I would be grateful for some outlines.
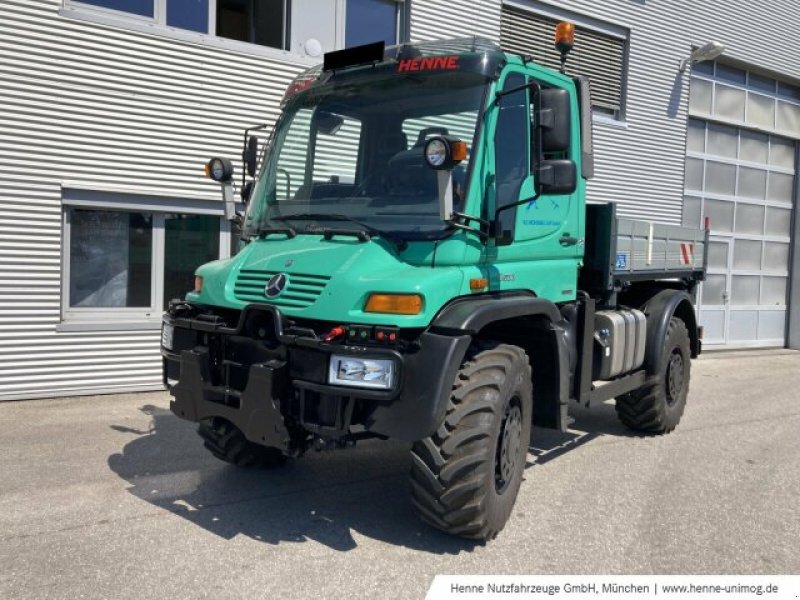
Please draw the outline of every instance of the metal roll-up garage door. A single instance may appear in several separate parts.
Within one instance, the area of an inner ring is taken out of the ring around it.
[[[711,231],[708,255],[708,276],[700,291],[699,318],[705,329],[705,345],[714,347],[785,346],[790,284],[792,231],[797,191],[797,140],[800,136],[800,90],[752,73],[719,64],[695,65],[691,81],[685,185],[683,224],[695,226],[709,218]]]

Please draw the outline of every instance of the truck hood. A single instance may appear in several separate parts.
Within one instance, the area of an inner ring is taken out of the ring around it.
[[[405,255],[414,256],[413,248],[399,254],[393,244],[379,238],[365,242],[345,237],[328,240],[316,235],[300,235],[289,239],[273,237],[251,242],[235,258],[206,264],[196,272],[205,279],[201,294],[190,294],[189,299],[200,303],[240,309],[251,303],[273,304],[287,315],[321,320],[417,327],[427,326],[435,313],[462,288],[465,273],[457,266],[432,267],[428,264],[412,264],[405,259]],[[423,311],[418,315],[392,315],[364,312],[363,308],[370,294],[375,293],[416,293],[423,297]],[[285,277],[277,283],[281,290],[268,296],[266,289],[271,280],[282,273]]]

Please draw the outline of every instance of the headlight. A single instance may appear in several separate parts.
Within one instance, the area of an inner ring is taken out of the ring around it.
[[[162,322],[161,345],[165,348],[169,350],[173,349],[174,330],[174,326],[166,322]]]
[[[332,355],[330,359],[329,372],[329,384],[357,387],[385,389],[390,389],[393,384],[395,368],[393,360],[359,358],[350,356]]]

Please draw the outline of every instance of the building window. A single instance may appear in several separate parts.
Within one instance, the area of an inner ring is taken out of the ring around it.
[[[286,17],[287,0],[217,0],[216,29],[216,36],[277,48],[288,49],[288,42]]]
[[[581,26],[576,23],[576,44],[569,56],[567,68],[570,75],[583,75],[590,79],[593,112],[621,120],[624,107],[624,91],[626,63],[627,31],[620,30],[616,35]],[[538,64],[555,69],[560,69],[560,56],[553,46],[553,33],[558,20],[523,9],[503,4],[501,16],[501,45],[507,51],[529,56]],[[609,25],[609,29],[619,29]]]
[[[65,223],[65,254],[64,316],[69,320],[135,320],[158,318],[172,298],[181,298],[193,287],[194,271],[201,264],[220,258],[220,220],[218,216],[111,210],[100,208],[67,207]]]
[[[228,48],[264,55],[270,55],[268,48],[291,52],[299,56],[320,60],[323,53],[339,49],[383,40],[388,46],[403,43],[409,36],[410,0],[227,0],[63,0],[65,8],[62,14],[74,18]]]
[[[158,0],[80,0],[85,4],[89,4],[98,7],[120,11],[146,17],[154,18],[155,14],[155,2]]]
[[[404,2],[395,0],[346,0],[346,15],[345,46],[350,47],[384,40],[387,46],[394,45],[400,42],[403,38],[402,32],[404,28]]]
[[[203,33],[209,32],[209,0],[168,0],[166,7],[166,22],[167,26]]]
[[[95,8],[138,17],[145,17],[157,25],[261,45],[284,50],[289,48],[289,10],[290,0],[65,0],[75,7]]]

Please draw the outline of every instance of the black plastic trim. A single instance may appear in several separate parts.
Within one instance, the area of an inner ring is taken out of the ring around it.
[[[236,327],[225,326],[221,319],[174,318],[166,314],[164,320],[176,327],[175,339],[183,342],[174,350],[160,349],[164,360],[164,381],[178,380],[169,387],[174,398],[170,408],[180,417],[192,421],[215,416],[225,418],[240,428],[250,441],[281,448],[286,452],[290,444],[286,430],[283,404],[294,397],[292,389],[311,391],[337,398],[357,399],[360,403],[365,427],[371,433],[410,442],[429,436],[440,426],[446,412],[452,385],[472,338],[463,332],[452,335],[426,332],[401,348],[384,348],[325,343],[320,340],[283,334],[281,312],[272,306],[265,313],[273,317],[275,336],[261,341],[248,336],[248,316],[259,311],[259,327],[263,326],[264,306],[250,305],[243,312]],[[327,371],[331,354],[366,355],[394,360],[397,368],[396,385],[385,391],[328,384]],[[246,369],[249,375],[246,389],[239,391],[227,385],[225,378],[212,384],[210,348],[218,346],[222,338],[227,338],[222,347],[229,348],[223,356],[224,362],[237,362],[239,370]],[[197,345],[200,339],[193,332],[212,333],[206,345]]]
[[[463,332],[475,335],[487,325],[497,321],[526,316],[543,316],[555,323],[562,319],[557,306],[551,301],[522,292],[510,292],[512,293],[484,294],[458,298],[443,307],[434,320],[431,326],[431,332]]]
[[[664,343],[669,325],[670,319],[678,313],[680,318],[684,320],[690,336],[692,357],[697,357],[700,351],[696,319],[692,300],[688,293],[681,290],[667,289],[659,292],[645,303],[642,309],[647,317],[647,335],[645,355],[645,366],[649,375],[658,374],[664,351]]]

